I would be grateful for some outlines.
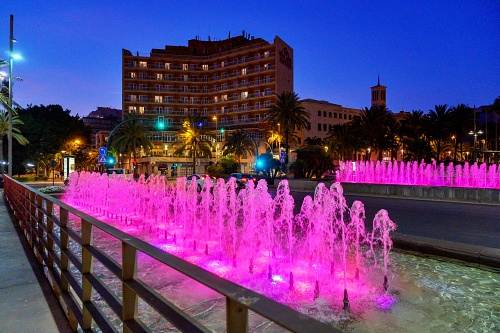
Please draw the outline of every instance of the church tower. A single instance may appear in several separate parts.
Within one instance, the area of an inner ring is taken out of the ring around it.
[[[374,107],[382,106],[386,106],[386,88],[388,87],[380,85],[380,78],[378,75],[378,84],[375,86],[371,87],[371,106]]]

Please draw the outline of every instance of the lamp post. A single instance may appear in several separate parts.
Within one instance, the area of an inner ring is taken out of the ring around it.
[[[478,131],[474,130],[475,131],[470,131],[468,134],[473,136],[474,137],[473,148],[473,161],[476,162],[477,156],[477,139],[478,135],[484,134],[483,133],[483,131],[479,130]]]
[[[8,106],[9,104],[8,113],[8,174],[11,178],[12,174],[12,126],[13,128],[12,120],[13,116],[12,107],[12,94],[13,78],[12,74],[13,68],[13,44],[15,40],[13,36],[13,26],[14,20],[13,15],[10,15],[10,25],[9,48],[9,77]]]

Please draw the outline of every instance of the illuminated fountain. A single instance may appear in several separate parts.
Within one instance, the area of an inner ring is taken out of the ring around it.
[[[298,214],[294,216],[294,202],[286,180],[281,181],[274,199],[269,193],[265,180],[260,180],[257,186],[248,186],[237,193],[235,178],[226,183],[222,178],[212,187],[212,182],[206,182],[202,191],[198,194],[196,181],[188,185],[186,178],[179,178],[174,186],[162,176],[152,176],[145,182],[143,175],[137,182],[121,177],[109,177],[105,174],[81,172],[72,174],[65,201],[81,209],[106,218],[115,225],[126,227],[134,234],[145,230],[154,235],[153,244],[186,260],[198,265],[223,277],[234,276],[237,282],[248,286],[254,284],[256,280],[285,283],[287,288],[281,292],[312,300],[322,296],[343,301],[343,310],[349,310],[351,306],[348,295],[357,301],[387,292],[388,282],[387,270],[392,242],[388,234],[396,228],[385,210],[379,211],[375,217],[372,230],[368,233],[364,228],[365,222],[364,205],[356,200],[350,210],[347,205],[341,185],[335,182],[329,190],[324,184],[319,184],[313,197],[306,197]],[[372,281],[369,272],[380,267],[384,280]]]
[[[344,162],[340,161],[339,169],[336,172],[336,180],[340,182],[367,183],[404,185],[435,186],[486,188],[500,189],[500,168],[495,164],[488,166],[484,162],[480,166],[476,163],[471,165],[467,162],[463,165],[455,165],[450,162],[447,167],[442,163],[438,165],[435,161],[431,164],[412,162],[395,161],[391,162],[371,161],[350,161]]]
[[[366,217],[363,204],[356,200],[348,207],[341,185],[337,183],[328,188],[319,183],[313,196],[306,196],[296,215],[287,180],[279,184],[274,198],[269,192],[265,180],[237,192],[234,179],[226,183],[220,178],[215,185],[207,183],[199,194],[194,181],[189,186],[186,178],[180,178],[174,183],[170,183],[162,176],[151,175],[146,182],[142,175],[137,182],[127,178],[83,172],[73,173],[64,201],[81,210],[111,225],[220,276],[335,326],[358,332],[399,331],[418,332],[427,330],[445,332],[468,331],[496,332],[500,327],[499,309],[497,299],[500,294],[500,275],[462,265],[395,252],[389,256],[392,245],[389,235],[396,227],[385,210],[380,210],[370,224]],[[151,280],[165,293],[172,292],[172,296],[186,297],[184,288],[179,294],[170,284],[168,276],[160,283],[165,274],[158,265],[142,262]],[[211,309],[216,317],[218,307],[223,313],[225,306],[223,299],[217,307]],[[100,238],[99,245],[104,246],[105,239]]]

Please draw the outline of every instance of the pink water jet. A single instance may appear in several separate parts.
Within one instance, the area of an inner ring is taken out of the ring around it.
[[[467,162],[463,165],[455,165],[450,162],[447,167],[442,163],[438,165],[435,161],[431,164],[412,162],[395,161],[391,162],[382,161],[340,161],[339,169],[336,172],[336,181],[342,182],[363,183],[389,184],[404,185],[437,186],[484,188],[500,189],[500,168],[495,164],[488,166],[485,162],[479,166],[476,162],[472,166]]]
[[[70,176],[70,184],[64,199],[68,203],[140,238],[146,239],[154,245],[164,250],[221,276],[280,301],[292,298],[309,302],[321,297],[334,303],[338,300],[343,300],[343,309],[347,311],[352,307],[348,297],[355,300],[378,297],[388,289],[388,275],[389,255],[392,245],[390,234],[396,227],[385,210],[378,211],[373,223],[373,229],[370,233],[365,230],[365,215],[363,203],[356,201],[348,208],[340,183],[335,183],[328,189],[322,182],[318,185],[313,196],[307,196],[301,206],[300,213],[294,215],[295,204],[286,180],[281,181],[273,199],[264,179],[255,186],[251,184],[238,192],[234,178],[227,182],[219,178],[214,186],[210,181],[205,183],[202,191],[198,194],[196,181],[188,185],[186,178],[178,178],[175,184],[168,182],[164,176],[150,176],[147,181],[141,176],[138,181],[123,177],[109,177],[105,174],[82,172]],[[383,262],[384,281],[371,281],[371,276],[378,265],[379,260]]]

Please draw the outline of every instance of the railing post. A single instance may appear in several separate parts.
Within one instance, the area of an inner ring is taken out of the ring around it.
[[[248,308],[242,304],[226,296],[226,315],[227,329],[227,333],[248,333]]]
[[[135,291],[127,286],[125,282],[137,278],[137,249],[131,245],[122,241],[122,279],[123,299],[122,310],[123,332],[126,333],[133,332],[129,329],[126,321],[137,317],[138,303],[138,297]]]
[[[70,286],[68,281],[63,273],[64,272],[68,271],[69,267],[69,259],[64,252],[64,250],[68,249],[69,245],[69,238],[68,233],[63,229],[67,227],[68,219],[68,211],[60,206],[60,238],[61,260],[61,286],[62,292],[69,292],[69,288]]]
[[[91,302],[93,294],[93,288],[90,282],[86,278],[85,274],[91,274],[93,271],[93,257],[91,253],[84,247],[93,244],[93,228],[92,224],[82,219],[81,223],[82,243],[82,292],[83,314],[83,320],[82,327],[83,331],[91,329],[92,323],[92,317],[91,313],[87,310],[86,302]]]
[[[42,240],[44,236],[44,231],[42,227],[43,222],[44,218],[44,215],[42,211],[43,203],[43,197],[41,196],[37,196],[36,200],[37,204],[36,203],[37,223],[37,249],[38,253],[37,257],[41,265],[43,262],[42,254],[45,254],[45,249]]]
[[[53,213],[53,202],[47,200],[46,203],[46,212],[47,218],[46,222],[47,226],[47,267],[49,268],[53,268],[54,266],[54,261],[51,255],[54,249],[54,242],[52,238],[51,237],[53,233],[54,229],[54,223],[52,219]]]

